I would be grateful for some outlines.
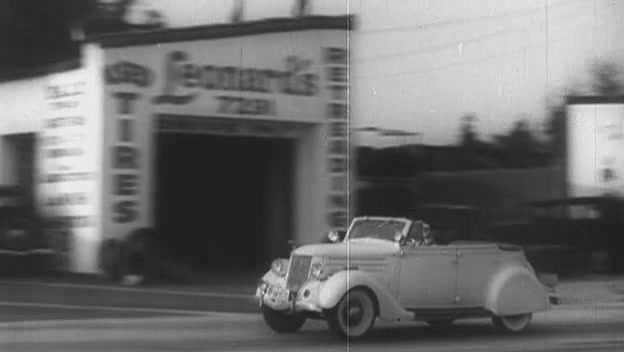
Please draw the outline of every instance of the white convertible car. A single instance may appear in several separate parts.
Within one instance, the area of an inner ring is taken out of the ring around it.
[[[408,320],[424,321],[433,326],[449,326],[455,319],[482,317],[490,317],[496,326],[511,332],[520,332],[529,325],[533,313],[548,310],[550,306],[549,296],[525,257],[521,248],[516,246],[481,242],[456,242],[427,245],[422,243],[423,235],[427,235],[429,226],[423,222],[400,218],[376,217],[361,217],[353,220],[343,240],[339,240],[335,233],[329,235],[334,243],[307,245],[294,249],[289,259],[275,259],[271,268],[262,278],[256,292],[265,321],[275,332],[284,333],[299,331],[307,318],[325,319],[331,331],[346,337],[355,338],[364,336],[373,326],[377,319],[393,322]]]

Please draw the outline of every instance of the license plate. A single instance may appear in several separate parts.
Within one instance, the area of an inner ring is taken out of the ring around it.
[[[285,303],[289,301],[289,294],[288,290],[275,286],[269,286],[268,291],[267,289],[266,295],[271,301],[278,304]]]

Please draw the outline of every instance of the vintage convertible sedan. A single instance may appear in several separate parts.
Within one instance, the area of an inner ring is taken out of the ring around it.
[[[267,273],[262,277],[256,292],[264,319],[270,328],[279,333],[297,332],[308,318],[325,319],[330,330],[344,337],[355,338],[364,336],[374,325],[377,319],[393,322],[404,321],[423,321],[432,326],[445,326],[460,318],[490,317],[495,325],[509,332],[520,332],[528,326],[534,313],[548,310],[550,306],[548,294],[525,257],[524,252],[517,246],[483,242],[455,242],[426,244],[423,238],[435,233],[425,222],[402,218],[377,217],[360,217],[354,219],[342,241],[333,233],[329,234],[333,243],[306,245],[294,249],[289,259],[276,259]]]

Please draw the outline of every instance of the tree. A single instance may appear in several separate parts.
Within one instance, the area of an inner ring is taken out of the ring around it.
[[[501,153],[501,159],[505,166],[510,167],[532,167],[541,166],[542,162],[540,156],[542,153],[543,145],[531,129],[529,122],[527,117],[521,117],[514,125],[507,134],[500,135],[495,138],[495,142]]]
[[[459,137],[459,154],[458,165],[455,165],[456,168],[461,170],[474,169],[489,169],[496,166],[491,157],[491,153],[492,149],[490,144],[480,139],[475,126],[475,122],[479,120],[475,114],[467,114],[462,117],[460,126]]]
[[[595,94],[603,96],[609,96],[623,94],[624,92],[624,82],[619,78],[620,72],[620,68],[616,63],[607,61],[598,61],[591,68],[591,86]]]
[[[302,17],[308,14],[310,11],[309,6],[310,8],[309,0],[295,0],[294,5],[292,11],[293,16],[296,17]]]
[[[548,139],[547,146],[550,152],[553,161],[558,162],[564,159],[566,155],[567,145],[567,132],[566,134],[567,127],[566,108],[565,104],[557,104],[549,107],[545,131]]]
[[[238,23],[243,21],[244,17],[244,0],[235,0],[230,18],[231,22],[234,23]]]
[[[166,23],[159,12],[151,8],[134,12],[140,15],[138,21],[129,22],[128,17],[136,7],[137,0],[0,0],[0,80],[16,79],[34,75],[38,69],[51,65],[62,64],[78,60],[80,55],[80,41],[73,35],[79,28],[88,35],[123,31],[162,28]]]
[[[137,0],[90,0],[90,6],[84,18],[82,26],[87,34],[98,34],[120,32],[135,30],[145,30],[161,28],[165,26],[165,22],[161,13],[152,8],[145,9],[139,14],[141,18],[138,23],[130,23],[129,18],[137,4]]]
[[[36,0],[2,0],[0,6],[0,79],[10,79],[20,77],[26,71],[31,71],[36,68],[52,64],[56,64],[79,58],[79,45],[71,40],[70,32],[72,24],[78,21],[87,8],[86,1],[82,0],[64,0],[60,1]]]
[[[465,148],[469,149],[473,149],[478,143],[478,137],[477,133],[475,129],[475,122],[477,121],[477,117],[473,114],[467,114],[462,117],[462,121],[460,127],[460,145]]]

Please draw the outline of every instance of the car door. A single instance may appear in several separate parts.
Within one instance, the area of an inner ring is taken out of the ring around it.
[[[456,295],[457,277],[457,254],[455,245],[438,245],[422,247],[413,245],[404,247],[400,258],[399,281],[399,302],[405,308],[444,308],[454,305]]]
[[[495,244],[468,244],[464,245],[458,245],[457,251],[458,255],[458,286],[457,291],[458,305],[465,308],[472,307],[483,307],[487,288],[490,279],[500,267],[500,258],[499,253]]]

